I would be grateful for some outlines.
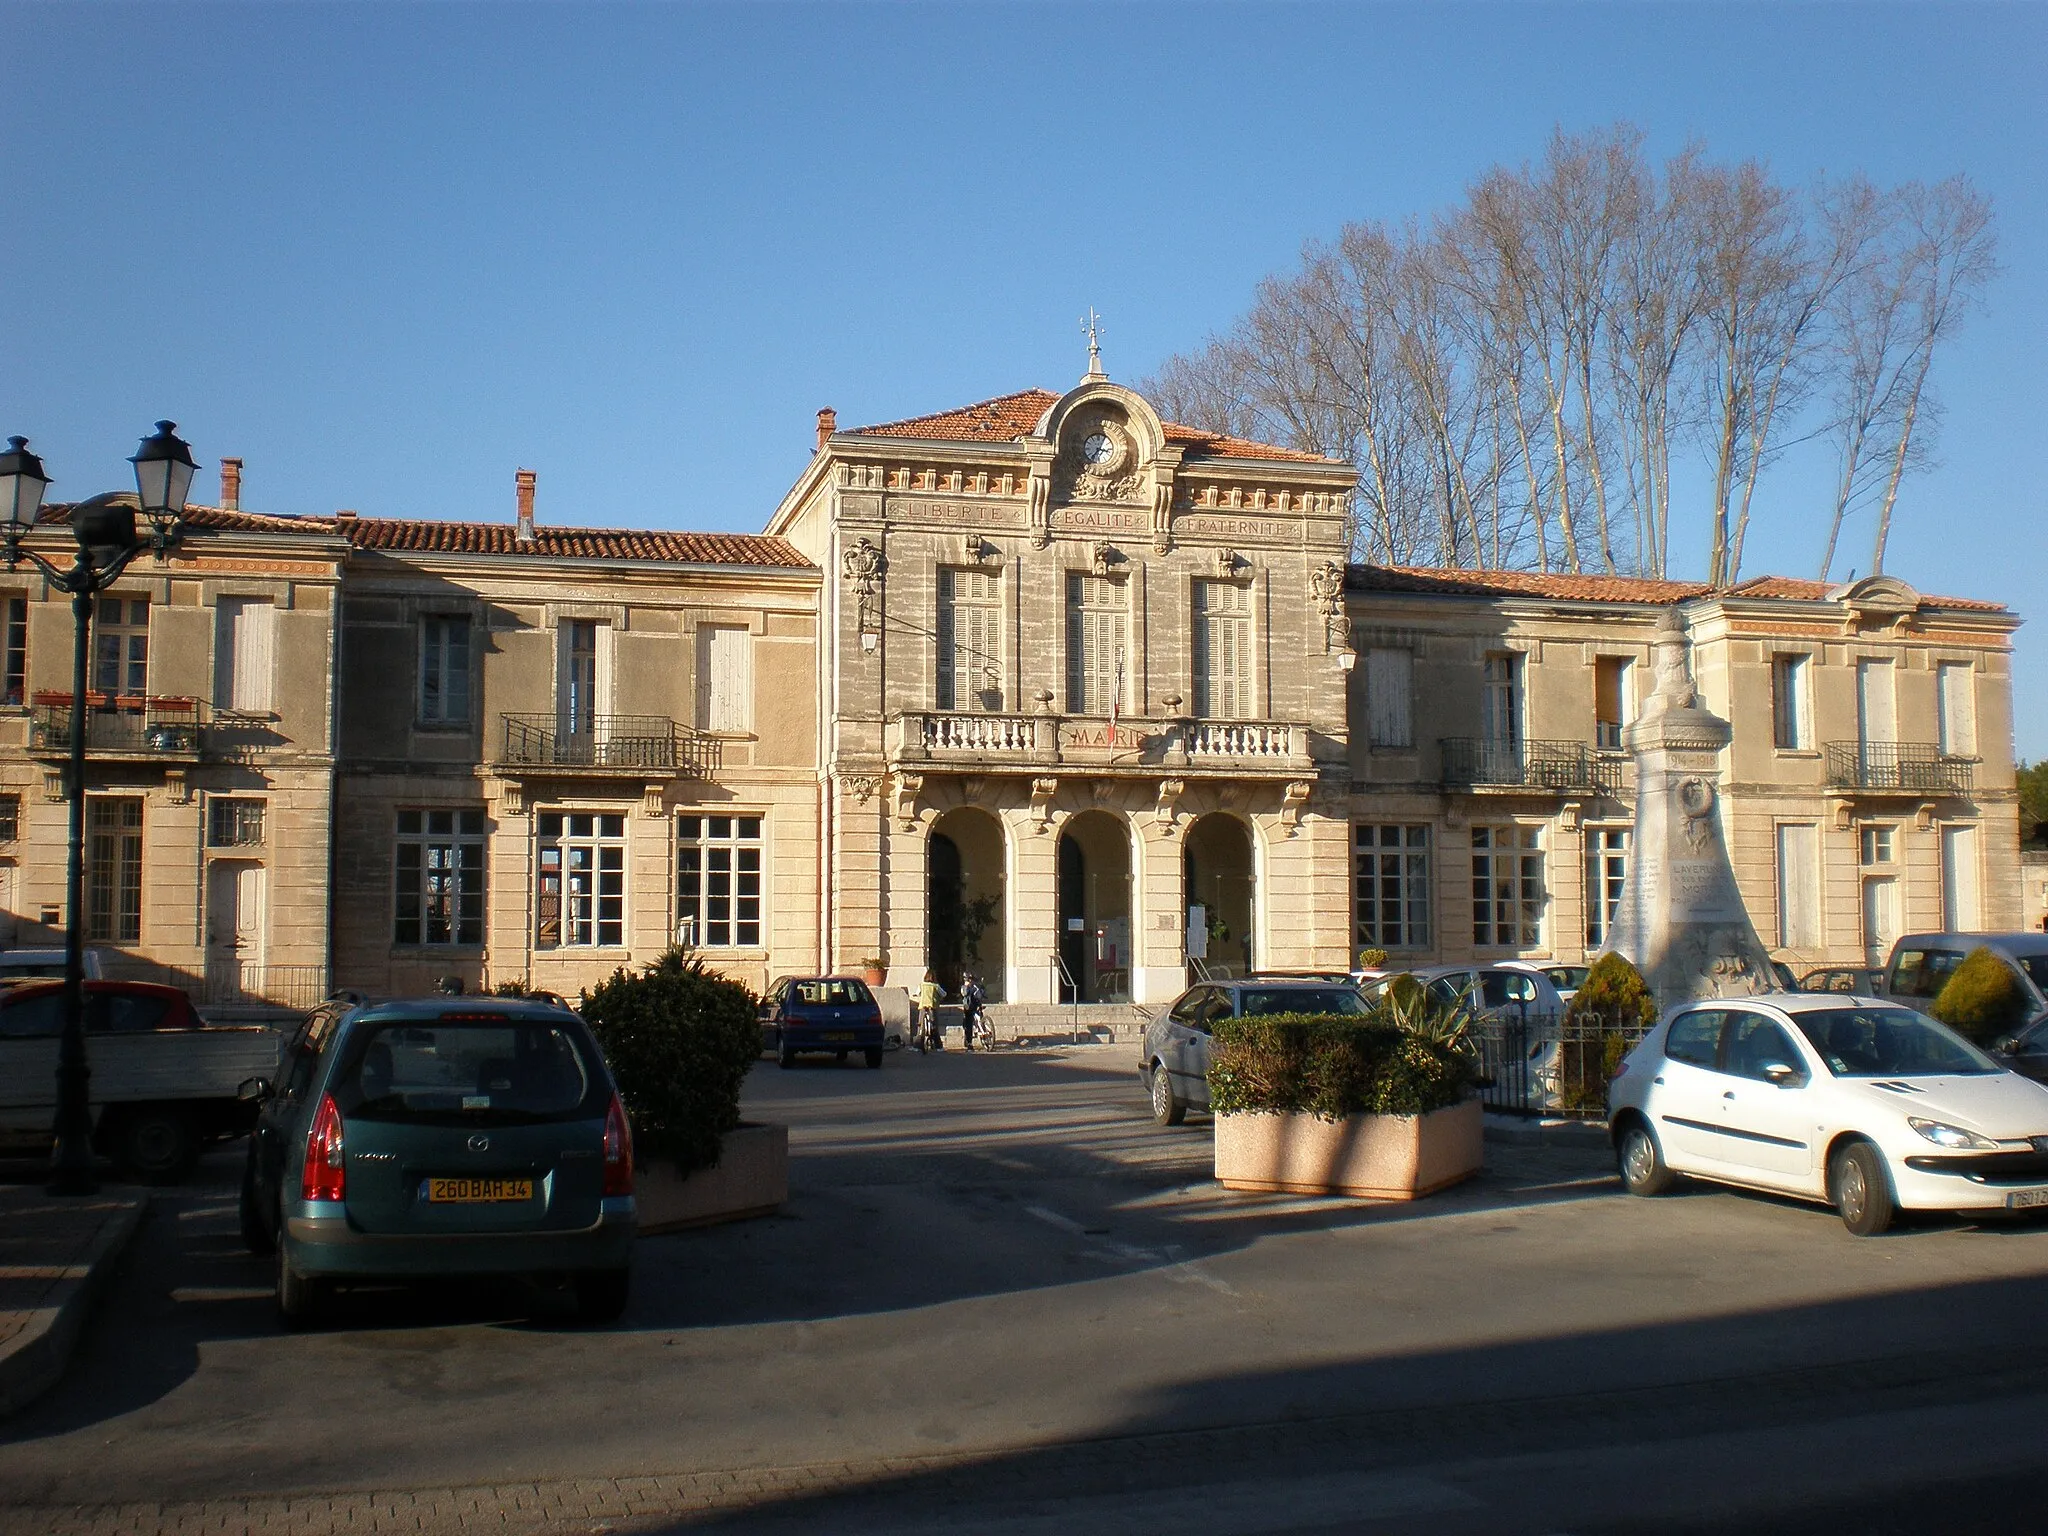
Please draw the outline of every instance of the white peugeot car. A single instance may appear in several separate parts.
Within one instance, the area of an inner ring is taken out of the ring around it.
[[[1868,1236],[1885,1230],[1898,1209],[1968,1210],[2048,1208],[2048,1088],[2019,1076],[1932,1019],[1882,1000],[1834,994],[1773,994],[1765,997],[1703,1001],[1674,1008],[1627,1057],[1609,1090],[1609,1122],[1623,1184],[1634,1195],[1658,1195],[1681,1174],[1823,1201],[1836,1207],[1850,1232]]]

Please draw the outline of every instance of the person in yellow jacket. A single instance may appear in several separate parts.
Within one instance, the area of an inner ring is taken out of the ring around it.
[[[938,1031],[936,1012],[944,994],[932,971],[928,970],[913,998],[915,1006],[912,1022],[913,1037],[917,1038],[919,1030],[923,1031],[923,1040],[934,1050],[943,1048]]]

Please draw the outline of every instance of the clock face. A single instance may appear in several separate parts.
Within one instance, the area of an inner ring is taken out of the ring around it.
[[[1098,431],[1086,438],[1082,446],[1082,456],[1089,465],[1099,465],[1107,461],[1114,452],[1114,445],[1109,437]]]

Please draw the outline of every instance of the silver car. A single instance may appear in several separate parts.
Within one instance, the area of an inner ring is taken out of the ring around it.
[[[1157,1124],[1170,1126],[1182,1123],[1189,1108],[1208,1109],[1207,1073],[1211,1032],[1216,1020],[1227,1017],[1290,1014],[1362,1015],[1371,1011],[1355,986],[1338,980],[1251,978],[1197,984],[1155,1015],[1147,1027],[1139,1067]]]

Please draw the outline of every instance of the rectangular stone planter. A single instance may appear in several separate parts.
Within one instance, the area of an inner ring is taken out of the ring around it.
[[[666,1160],[650,1160],[635,1169],[635,1192],[638,1232],[648,1235],[771,1214],[786,1201],[788,1193],[788,1127],[779,1124],[745,1123],[723,1137],[719,1164],[684,1175]]]
[[[1410,1200],[1453,1185],[1479,1172],[1483,1162],[1482,1105],[1475,1099],[1422,1116],[1355,1115],[1334,1124],[1307,1114],[1240,1113],[1215,1116],[1215,1171],[1218,1182],[1231,1189]]]

